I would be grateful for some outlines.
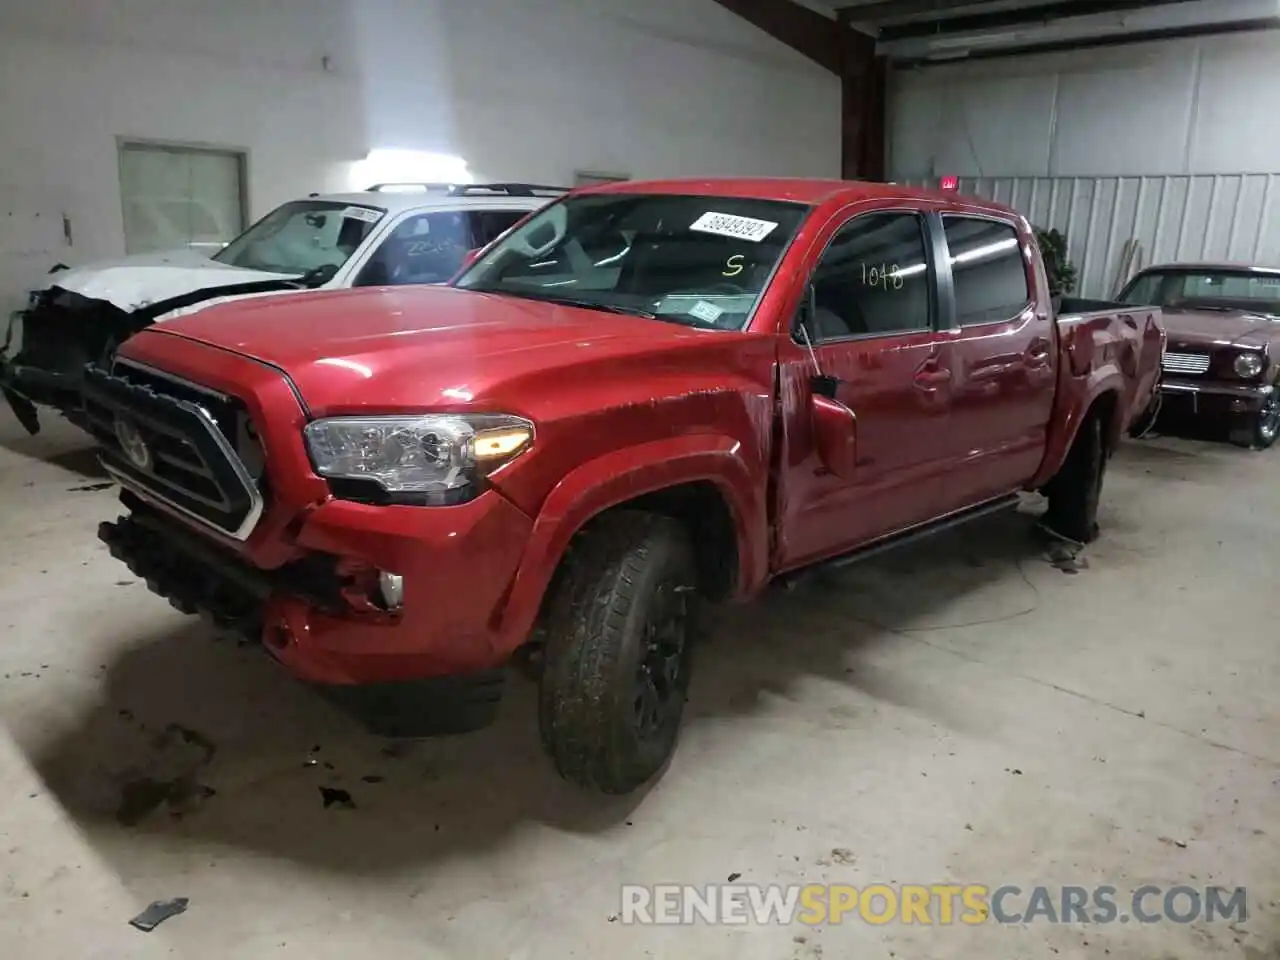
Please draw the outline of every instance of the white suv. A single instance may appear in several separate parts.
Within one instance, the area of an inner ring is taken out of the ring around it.
[[[46,287],[33,293],[30,307],[20,313],[20,342],[12,326],[0,352],[0,386],[22,424],[33,433],[40,427],[34,404],[50,404],[73,418],[78,407],[80,374],[86,363],[104,361],[124,339],[143,327],[231,299],[319,289],[446,282],[460,269],[469,250],[483,247],[529,214],[566,192],[564,188],[514,183],[467,185],[399,183],[378,185],[361,192],[310,196],[280,205],[211,257],[193,250],[131,256],[51,273]]]

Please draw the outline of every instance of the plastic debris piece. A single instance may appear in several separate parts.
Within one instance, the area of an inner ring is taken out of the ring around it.
[[[356,809],[356,804],[348,791],[340,788],[324,787],[322,786],[318,788],[322,798],[324,809],[336,805],[348,809]]]
[[[144,932],[152,932],[158,925],[171,917],[184,913],[188,909],[189,899],[185,897],[181,897],[168,900],[156,901],[152,903],[141,913],[129,921],[130,925]]]

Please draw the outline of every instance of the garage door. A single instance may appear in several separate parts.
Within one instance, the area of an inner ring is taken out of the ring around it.
[[[211,255],[243,230],[243,154],[136,143],[127,143],[120,147],[120,180],[126,249],[129,254],[191,247]]]
[[[1272,264],[1280,263],[1280,221],[1272,214],[1280,199],[1280,174],[1240,174],[1234,175],[1050,178],[1017,177],[960,179],[959,192],[991,199],[1010,205],[1039,227],[1059,229],[1068,236],[1070,257],[1079,270],[1078,296],[1109,297],[1118,289],[1118,284],[1142,266],[1169,261],[1224,261]]]

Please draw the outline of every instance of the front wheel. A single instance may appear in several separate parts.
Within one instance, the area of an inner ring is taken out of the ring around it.
[[[674,750],[689,684],[696,576],[693,549],[683,526],[668,517],[636,511],[622,511],[600,518],[576,538],[565,561],[567,567],[552,599],[540,686],[539,725],[544,746],[564,779],[611,794],[629,793],[660,772]]]
[[[1092,542],[1098,535],[1097,515],[1106,461],[1102,418],[1091,414],[1081,425],[1066,459],[1059,471],[1045,488],[1049,501],[1049,507],[1042,521],[1047,528],[1061,536],[1080,543]]]
[[[1280,390],[1274,390],[1268,396],[1256,417],[1242,424],[1231,433],[1231,440],[1241,446],[1260,450],[1270,448],[1280,436]]]

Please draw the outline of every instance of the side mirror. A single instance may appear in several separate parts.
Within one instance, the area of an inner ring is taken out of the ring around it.
[[[462,260],[461,268],[464,269],[472,265],[482,252],[484,248],[482,247],[467,251]]]
[[[339,266],[331,263],[319,265],[303,275],[298,282],[308,289],[318,288],[331,280],[338,272]]]
[[[811,424],[814,441],[821,463],[832,474],[844,480],[852,480],[855,471],[857,459],[857,425],[856,416],[850,408],[834,398],[834,384],[829,377],[815,377],[813,387],[810,400],[811,410]]]

